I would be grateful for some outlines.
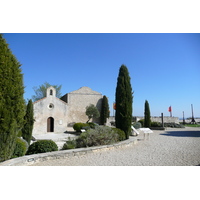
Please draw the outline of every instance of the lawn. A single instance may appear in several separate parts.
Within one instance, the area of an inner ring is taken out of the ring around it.
[[[200,124],[186,124],[183,126],[190,127],[200,127]]]

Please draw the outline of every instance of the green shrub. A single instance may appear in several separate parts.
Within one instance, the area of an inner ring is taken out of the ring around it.
[[[181,124],[173,123],[164,123],[164,127],[178,128],[183,128],[185,127]]]
[[[159,122],[151,122],[151,127],[162,127],[162,124]]]
[[[20,137],[18,138],[22,137],[22,131],[20,130],[17,135],[17,137]]]
[[[138,129],[142,127],[142,124],[139,122],[135,122],[132,124],[135,129]]]
[[[78,132],[81,130],[82,124],[83,123],[76,123],[73,125],[73,129]]]
[[[114,143],[118,141],[119,141],[119,137],[117,133],[111,128],[106,126],[98,126],[94,128],[96,129],[91,129],[86,132],[84,132],[76,139],[76,143],[78,148],[84,147],[97,146],[102,145],[106,145]]]
[[[90,126],[89,127],[93,129],[97,126],[100,126],[98,124],[90,122],[89,122],[86,124]]]
[[[76,140],[72,140],[69,138],[67,142],[66,140],[66,142],[63,146],[62,150],[75,149],[76,147]]]
[[[24,139],[17,137],[16,142],[16,143],[12,157],[12,158],[21,157],[19,156],[24,156],[26,153],[28,148],[28,144]]]
[[[91,127],[86,123],[76,123],[73,125],[73,129],[78,132],[82,131],[80,130],[83,129],[87,130]]]
[[[33,154],[42,153],[54,151],[58,151],[58,147],[56,143],[54,141],[50,140],[40,140],[36,142],[35,142],[29,146],[28,150],[26,154],[28,155]]]
[[[144,127],[144,119],[142,119],[137,122],[141,123],[142,127]]]
[[[112,128],[113,131],[118,134],[118,140],[121,141],[125,140],[126,138],[125,132],[120,129],[116,128]]]

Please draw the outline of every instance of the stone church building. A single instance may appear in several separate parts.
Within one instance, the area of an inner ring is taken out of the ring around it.
[[[86,109],[90,104],[94,104],[98,109],[100,113],[102,102],[103,97],[101,93],[94,91],[88,87],[82,87],[79,89],[72,92],[66,94],[62,97],[60,99],[56,97],[56,89],[53,87],[49,87],[46,92],[46,97],[43,98],[33,103],[34,115],[35,120],[33,130],[33,134],[41,134],[53,132],[56,133],[66,132],[68,128],[73,126],[74,123],[81,122],[87,122],[88,118],[85,113]],[[93,119],[93,122],[99,123],[99,119]]]

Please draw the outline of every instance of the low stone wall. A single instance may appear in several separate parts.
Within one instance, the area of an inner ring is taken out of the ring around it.
[[[177,117],[169,117],[165,116],[163,117],[164,123],[175,123],[179,124],[179,118]],[[152,116],[151,119],[152,122],[158,122],[162,123],[161,116]],[[115,117],[111,116],[107,121],[107,124],[105,124],[109,126],[112,124],[109,122],[113,122],[115,121]],[[142,119],[144,119],[144,117],[140,116],[142,117],[135,116],[137,117],[133,117],[133,121],[138,121]]]
[[[179,118],[177,117],[163,117],[164,124],[165,123],[175,123],[179,124]],[[154,122],[158,122],[162,123],[162,121],[161,117],[151,117],[151,121]]]
[[[1,163],[0,162],[0,166],[27,166],[37,162],[42,162],[48,160],[61,159],[65,158],[66,159],[72,156],[75,156],[84,155],[88,153],[95,153],[95,152],[111,150],[118,148],[125,147],[129,146],[134,145],[137,143],[137,139],[138,138],[134,137],[129,136],[131,137],[127,140],[111,145],[107,145],[95,147],[81,148],[69,150],[65,150],[52,152],[38,154],[30,155],[25,156],[13,159],[8,160]]]

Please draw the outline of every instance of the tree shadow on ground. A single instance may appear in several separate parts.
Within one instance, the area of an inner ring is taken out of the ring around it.
[[[200,131],[170,131],[168,132],[163,134],[159,134],[162,135],[166,136],[181,137],[200,137]]]

